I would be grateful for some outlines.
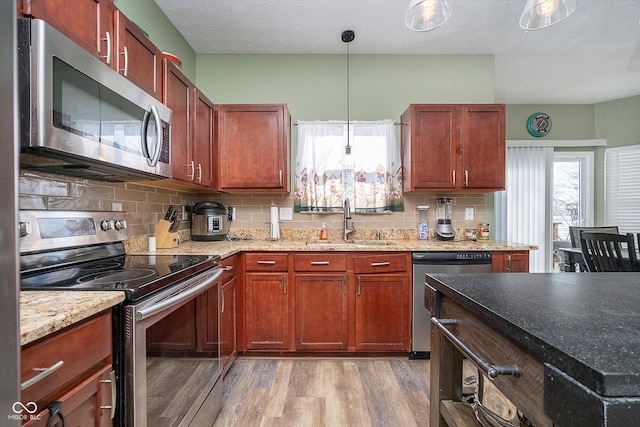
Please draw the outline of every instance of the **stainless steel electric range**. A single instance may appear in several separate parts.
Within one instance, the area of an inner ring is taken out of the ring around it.
[[[111,290],[125,292],[125,303],[113,308],[114,364],[117,380],[117,407],[114,420],[115,426],[166,426],[201,425],[202,420],[212,423],[221,407],[222,393],[222,371],[218,336],[221,264],[219,257],[207,255],[126,255],[123,241],[130,238],[127,215],[121,212],[54,211],[23,210],[19,215],[21,278],[21,290]],[[206,336],[201,340],[195,336],[197,330],[206,329]],[[186,345],[176,345],[176,336],[179,341]]]

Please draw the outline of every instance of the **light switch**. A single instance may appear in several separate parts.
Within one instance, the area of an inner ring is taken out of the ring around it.
[[[465,220],[473,220],[474,218],[474,208],[470,207],[472,208],[466,208],[465,211]]]

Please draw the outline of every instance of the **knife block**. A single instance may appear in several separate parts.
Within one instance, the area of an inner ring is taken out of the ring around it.
[[[178,232],[169,232],[171,222],[164,220],[160,220],[158,224],[154,233],[154,237],[156,238],[156,248],[174,248],[178,246]]]

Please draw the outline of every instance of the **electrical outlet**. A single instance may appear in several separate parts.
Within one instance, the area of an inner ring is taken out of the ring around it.
[[[123,210],[122,203],[118,202],[112,202],[112,211],[121,211]]]
[[[189,220],[189,216],[191,209],[191,207],[187,205],[182,205],[182,220],[184,221]]]
[[[465,211],[465,220],[473,220],[474,218],[474,208],[466,208]]]
[[[280,208],[279,209],[279,219],[282,220],[292,220],[292,208],[290,207],[282,207]]]

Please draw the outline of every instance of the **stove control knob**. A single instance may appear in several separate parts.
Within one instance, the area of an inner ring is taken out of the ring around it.
[[[107,231],[112,229],[112,222],[108,220],[103,220],[102,222],[101,220],[100,226],[103,231]]]
[[[127,228],[126,220],[114,220],[114,226],[116,230],[122,230]]]

